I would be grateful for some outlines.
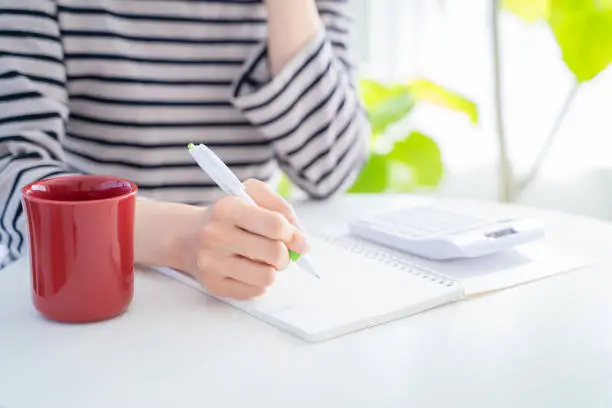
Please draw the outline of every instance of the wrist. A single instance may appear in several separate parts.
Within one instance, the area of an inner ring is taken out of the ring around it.
[[[190,246],[196,245],[201,215],[205,210],[204,208],[176,203],[149,201],[138,201],[136,205],[135,240],[135,263],[148,266],[164,266],[187,272],[192,269],[190,263],[192,261],[188,255]]]

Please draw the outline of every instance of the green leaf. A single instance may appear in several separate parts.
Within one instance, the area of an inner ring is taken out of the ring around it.
[[[384,192],[387,187],[389,178],[388,165],[388,161],[387,156],[375,153],[372,153],[354,183],[348,191],[350,193],[379,193]]]
[[[384,154],[372,153],[356,180],[349,190],[349,193],[409,192],[416,187],[436,187],[442,178],[444,170],[440,151],[434,140],[419,132],[411,132],[407,137],[395,143],[391,151]]]
[[[541,20],[545,20],[548,18],[550,11],[550,0],[503,0],[502,7],[528,23],[532,23]]]
[[[387,190],[396,193],[404,193],[412,191],[418,186],[418,181],[413,170],[413,168],[403,163],[396,161],[390,161],[389,166],[390,181]]]
[[[371,108],[381,102],[394,96],[391,88],[389,88],[378,82],[367,78],[364,78],[359,80],[359,90],[360,98],[366,108]]]
[[[417,186],[430,187],[434,187],[438,185],[442,178],[444,172],[444,168],[440,151],[435,141],[425,134],[413,130],[404,140],[397,141],[389,155],[389,159],[395,162],[400,163],[410,168],[414,179],[412,183]]]
[[[584,82],[592,79],[609,66],[612,61],[612,1],[594,0],[551,0],[551,13],[548,22],[555,37],[560,47],[564,62],[576,78],[577,82]]]
[[[582,10],[589,10],[603,6],[602,1],[600,0],[549,0],[551,7],[553,11],[574,12]]]
[[[543,19],[547,21],[561,50],[563,61],[576,78],[577,82],[584,82],[592,79],[609,66],[612,61],[612,0],[503,0],[503,7],[529,23]]]
[[[396,97],[400,95],[406,91],[405,87],[399,84],[393,84],[389,86],[374,80],[366,78],[361,78],[359,81],[359,92],[360,98],[364,105],[368,108],[374,107],[380,103]]]
[[[410,113],[414,106],[414,100],[405,87],[397,84],[392,86],[387,86],[375,81],[368,79],[361,79],[359,85],[360,99],[366,108],[372,129],[372,133],[376,136],[385,132],[389,126],[397,122]]]
[[[408,88],[409,91],[417,102],[426,102],[462,113],[466,114],[473,124],[478,123],[478,109],[475,103],[462,95],[445,88],[426,79],[421,79],[417,79],[409,83]]]
[[[368,112],[373,134],[379,134],[384,133],[388,127],[394,124],[407,116],[414,107],[415,103],[413,97],[406,91],[403,92],[389,99],[382,101],[368,111]]]

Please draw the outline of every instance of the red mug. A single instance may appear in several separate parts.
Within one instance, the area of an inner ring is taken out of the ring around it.
[[[29,239],[33,302],[35,307],[43,316],[56,321],[76,323],[94,322],[118,316],[127,310],[133,298],[134,274],[134,223],[137,186],[129,181],[114,177],[90,175],[59,176],[32,183],[22,188],[22,200],[26,215]]]

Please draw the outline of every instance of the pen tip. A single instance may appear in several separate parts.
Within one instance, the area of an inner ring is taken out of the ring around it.
[[[319,275],[308,261],[302,257],[298,262],[298,263],[301,267],[303,269],[307,272],[314,277],[318,279],[321,279],[320,275]]]
[[[195,145],[193,143],[189,143],[188,146],[187,146],[190,151],[194,149],[195,149]]]

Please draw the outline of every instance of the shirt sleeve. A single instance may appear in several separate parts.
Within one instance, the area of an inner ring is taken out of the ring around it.
[[[272,145],[281,168],[289,178],[312,198],[323,199],[344,191],[353,183],[366,158],[370,126],[357,94],[354,81],[354,65],[348,51],[350,40],[350,18],[347,12],[347,2],[336,0],[317,1],[323,25],[313,40],[308,44],[273,78],[270,73],[266,42],[260,44],[244,68],[233,89],[232,102]]]
[[[24,213],[21,203],[21,188],[30,182],[61,175],[79,173],[65,164],[61,143],[64,133],[64,124],[68,117],[67,96],[65,85],[66,77],[58,25],[55,19],[55,2],[50,0],[39,0],[24,2],[16,2],[12,0],[0,0],[0,245],[7,254],[0,262],[0,268],[21,256],[26,249],[27,242]]]

